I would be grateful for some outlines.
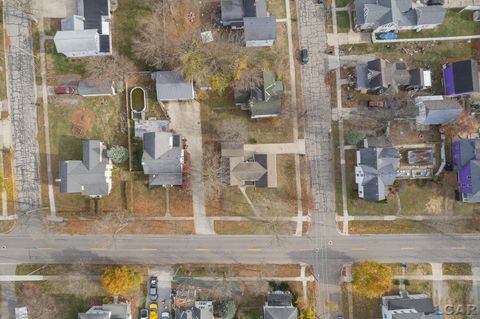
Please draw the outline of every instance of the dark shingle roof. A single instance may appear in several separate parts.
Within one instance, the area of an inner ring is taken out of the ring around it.
[[[471,60],[461,61],[452,63],[454,80],[455,93],[479,92],[478,62],[477,61]]]

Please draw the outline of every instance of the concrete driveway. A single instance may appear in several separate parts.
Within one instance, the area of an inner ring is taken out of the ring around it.
[[[168,267],[150,267],[149,270],[149,277],[148,282],[152,276],[157,277],[158,282],[157,287],[157,291],[158,297],[156,301],[159,309],[159,313],[165,310],[170,311],[171,289],[171,282],[173,278],[173,270]],[[149,298],[148,293],[149,287],[149,283],[147,286],[147,290],[146,309],[154,301]]]
[[[186,101],[182,102],[170,102],[165,104],[168,113],[171,119],[171,126],[175,131],[183,136],[187,139],[187,150],[191,157],[191,187],[193,199],[193,209],[195,221],[195,232],[198,234],[214,234],[214,230],[206,215],[205,206],[205,198],[203,177],[202,173],[203,169],[203,160],[202,137],[200,111],[200,104],[196,101]]]
[[[76,14],[77,10],[77,0],[33,0],[34,12],[36,16],[42,16],[45,18],[63,18],[70,15]]]

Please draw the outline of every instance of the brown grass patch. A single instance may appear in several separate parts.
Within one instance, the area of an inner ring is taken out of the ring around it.
[[[173,217],[188,217],[193,216],[193,201],[191,192],[184,190],[180,188],[175,187],[169,189],[170,213]]]
[[[79,110],[75,110],[72,114],[71,120],[72,126],[72,130],[73,134],[80,136],[84,136],[90,133],[92,128],[95,121],[95,116],[93,112],[88,109],[84,108]]]
[[[194,233],[194,226],[193,221],[133,221],[128,224],[121,232],[127,234],[185,234],[189,235]]]

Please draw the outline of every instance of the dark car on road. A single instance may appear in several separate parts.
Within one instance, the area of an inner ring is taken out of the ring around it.
[[[149,318],[148,311],[147,309],[142,309],[140,312],[140,319],[147,319]]]
[[[150,300],[155,301],[156,301],[158,297],[157,288],[157,284],[158,282],[157,277],[152,277],[150,278],[149,289],[149,296]]]
[[[75,88],[73,87],[55,87],[54,89],[54,93],[57,94],[74,94],[75,92]]]
[[[300,51],[300,56],[301,62],[303,65],[307,64],[309,60],[308,52],[309,51],[305,48]]]

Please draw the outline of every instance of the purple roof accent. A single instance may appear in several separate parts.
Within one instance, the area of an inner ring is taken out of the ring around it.
[[[471,168],[470,163],[461,168],[458,172],[459,188],[459,190],[463,193],[467,193],[471,194],[473,192],[472,187],[471,172]]]
[[[461,145],[459,141],[457,141],[452,143],[452,151],[453,161],[455,165],[460,166],[461,166]]]
[[[456,94],[455,91],[454,79],[453,70],[453,66],[447,66],[443,71],[444,82],[445,90],[445,95],[450,96],[452,96]]]

